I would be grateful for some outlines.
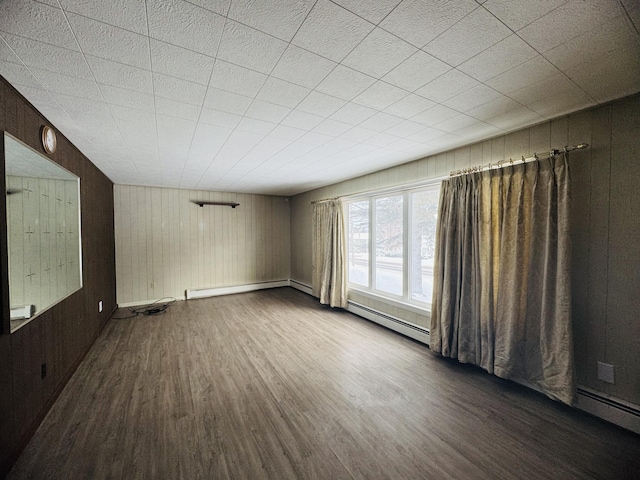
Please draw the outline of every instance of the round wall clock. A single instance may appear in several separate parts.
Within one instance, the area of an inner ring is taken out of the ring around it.
[[[49,155],[55,152],[57,144],[56,136],[55,132],[51,127],[47,126],[42,126],[42,136],[41,138],[44,149]]]

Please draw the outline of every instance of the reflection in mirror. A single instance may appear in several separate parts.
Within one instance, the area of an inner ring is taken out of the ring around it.
[[[79,192],[79,178],[11,136],[5,133],[5,159],[7,195],[7,230],[9,270],[9,290],[11,313],[11,333],[27,323],[33,318],[82,287]]]

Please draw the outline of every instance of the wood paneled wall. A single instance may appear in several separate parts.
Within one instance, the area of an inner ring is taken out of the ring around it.
[[[318,199],[374,190],[446,175],[452,170],[521,156],[583,142],[591,144],[588,150],[571,153],[570,164],[572,178],[573,294],[573,314],[575,338],[575,351],[579,384],[640,406],[640,120],[640,93],[602,106],[577,113],[489,140],[292,197],[292,279],[311,284],[311,252],[312,214],[310,202]],[[416,318],[415,313],[354,293],[352,300],[420,325],[428,325],[428,317]],[[598,360],[615,365],[616,384],[609,384],[596,379]]]
[[[81,178],[81,204],[83,279],[83,288],[39,316],[13,334],[9,334],[9,313],[7,279],[6,250],[2,257],[2,304],[3,326],[0,343],[0,478],[6,472],[47,411],[53,401],[94,341],[115,306],[115,262],[113,220],[113,183],[58,131],[58,150],[49,158]],[[40,129],[43,124],[51,124],[0,76],[0,131],[6,131],[38,151],[44,153],[40,143]],[[0,248],[6,247],[6,196],[0,194],[1,229]],[[41,379],[41,366],[46,363],[46,377]],[[2,187],[5,188],[3,164],[0,173]],[[98,313],[98,303],[102,299],[104,306],[103,312]]]
[[[116,185],[115,190],[115,213],[117,300],[119,304],[148,302],[165,297],[183,298],[187,289],[224,287],[287,279],[290,275],[290,211],[287,197]],[[240,203],[238,207],[195,205],[194,200]]]

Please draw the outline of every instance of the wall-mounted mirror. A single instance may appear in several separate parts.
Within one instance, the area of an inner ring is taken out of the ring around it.
[[[11,315],[11,332],[15,331],[46,310],[82,287],[81,243],[80,230],[80,189],[79,178],[5,132],[5,158],[9,295]]]

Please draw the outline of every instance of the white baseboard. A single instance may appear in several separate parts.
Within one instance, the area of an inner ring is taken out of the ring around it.
[[[144,306],[149,305],[155,302],[162,303],[158,300],[168,299],[172,299],[174,298],[178,301],[184,301],[186,297],[165,297],[162,299],[156,299],[140,300],[138,301],[121,303],[117,304],[116,308],[122,308],[131,307]]]
[[[252,284],[239,285],[235,286],[203,289],[194,289],[186,290],[186,300],[193,299],[240,293],[280,287],[290,286],[290,281],[287,279],[285,280],[264,282]]]
[[[359,316],[421,342],[429,346],[429,331],[398,318],[360,304],[350,301],[348,303],[347,310]],[[307,294],[312,295],[312,287],[306,284],[290,278],[290,286]]]
[[[575,407],[640,435],[640,406],[635,405],[588,388],[579,386],[578,389]]]

